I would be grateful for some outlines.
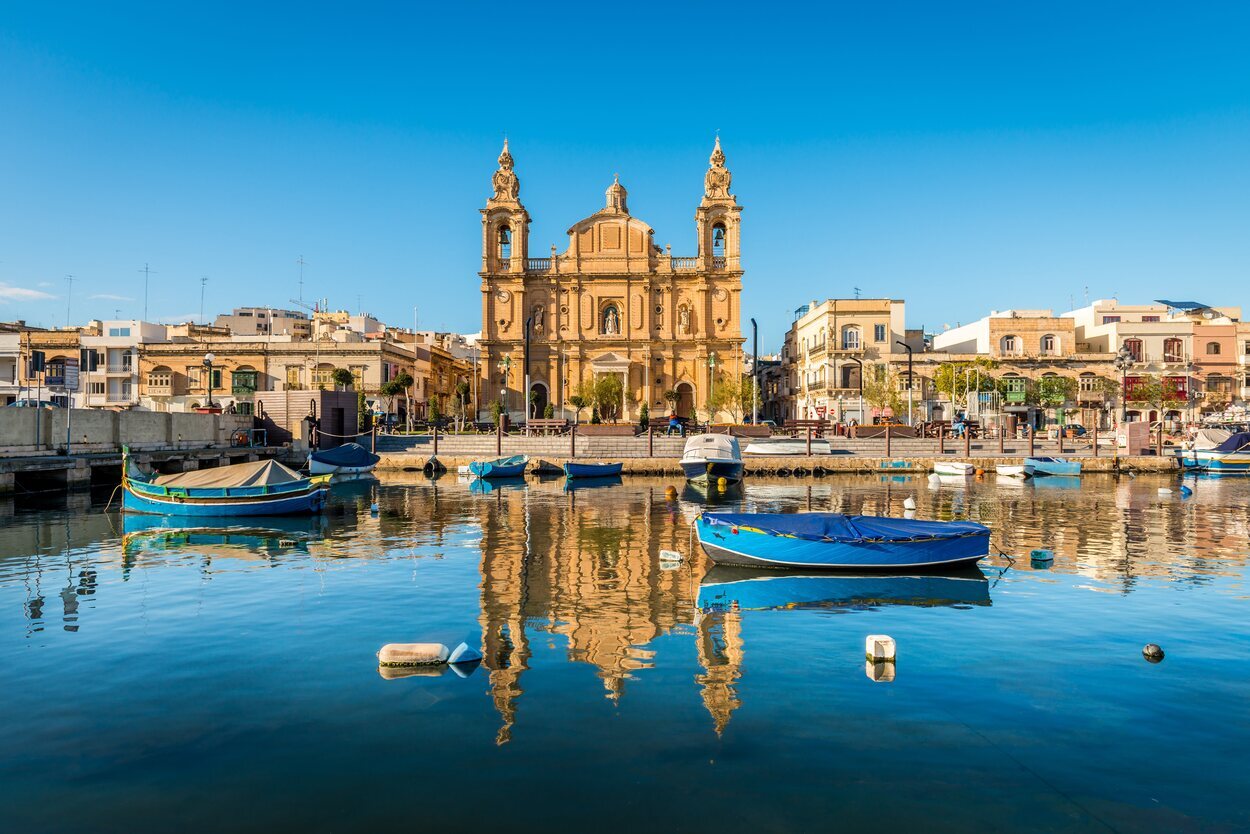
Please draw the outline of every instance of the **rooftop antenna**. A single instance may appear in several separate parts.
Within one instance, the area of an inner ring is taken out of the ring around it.
[[[1087,284],[1084,288],[1084,302],[1085,306],[1089,306],[1089,290]]]
[[[208,276],[205,275],[200,278],[201,286],[200,313],[200,322],[205,324],[204,315],[204,301],[206,285],[208,281]]]
[[[860,299],[861,291],[860,287],[853,287],[855,299]]]
[[[70,326],[71,305],[72,297],[72,286],[74,278],[73,274],[68,274],[64,277],[68,284],[67,297],[67,303],[66,326],[67,330]]]
[[[304,267],[306,263],[301,253],[296,262],[299,266],[299,292],[298,297],[301,302],[302,300],[302,291],[304,280]]]
[[[143,269],[138,271],[142,272],[145,276],[144,285],[144,295],[143,316],[143,320],[147,320],[148,316],[148,291],[150,274],[160,274],[150,270],[148,263],[145,262]]]
[[[362,295],[359,293],[357,297],[358,301],[358,316],[363,315],[362,310]]]

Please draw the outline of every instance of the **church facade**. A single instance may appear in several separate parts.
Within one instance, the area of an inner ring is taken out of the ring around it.
[[[502,402],[514,421],[541,416],[549,402],[556,416],[575,417],[570,400],[581,383],[615,375],[621,382],[621,402],[612,415],[622,421],[635,421],[644,402],[655,417],[665,414],[673,401],[679,414],[707,419],[705,405],[712,386],[734,382],[750,369],[743,364],[740,304],[743,271],[740,260],[740,206],[730,190],[731,178],[718,138],[704,178],[704,193],[695,211],[697,249],[693,257],[673,256],[670,247],[657,245],[652,227],[629,213],[626,189],[616,179],[607,190],[605,207],[568,228],[568,248],[533,258],[528,241],[530,218],[520,199],[519,181],[506,141],[492,180],[493,193],[482,210],[482,318],[479,408],[484,416],[493,402]]]

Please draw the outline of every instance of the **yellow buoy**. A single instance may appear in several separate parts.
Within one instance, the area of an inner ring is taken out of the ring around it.
[[[719,477],[717,481],[717,485],[719,489],[723,491],[728,487],[728,480],[724,477]]]
[[[666,498],[670,500],[674,500],[677,496],[677,491],[675,487],[669,485],[665,490],[665,494]]]

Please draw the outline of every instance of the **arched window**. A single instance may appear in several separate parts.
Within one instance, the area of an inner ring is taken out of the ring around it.
[[[1208,342],[1206,346],[1206,351],[1208,355],[1219,355],[1221,351],[1219,342]]]
[[[606,335],[619,335],[621,332],[621,320],[619,308],[614,304],[608,304],[602,309],[600,323],[600,333]]]
[[[842,350],[858,350],[861,345],[861,335],[858,327],[849,326],[842,329]]]
[[[1184,361],[1184,353],[1183,340],[1179,338],[1166,338],[1163,343],[1164,361],[1168,363],[1178,363]]]
[[[1143,351],[1143,344],[1141,340],[1137,338],[1129,338],[1124,340],[1123,346],[1128,352],[1134,361],[1139,362],[1143,361],[1144,352]]]
[[[1045,334],[1041,340],[1041,350],[1043,354],[1050,355],[1055,355],[1059,353],[1058,348],[1059,342],[1058,337],[1052,334]]]
[[[1002,337],[1000,342],[1001,352],[1004,354],[1012,355],[1021,353],[1022,343],[1019,337],[1015,335],[1009,334]]]
[[[715,223],[712,228],[712,254],[714,258],[723,258],[725,255],[726,239],[726,230],[724,224],[720,223]]]

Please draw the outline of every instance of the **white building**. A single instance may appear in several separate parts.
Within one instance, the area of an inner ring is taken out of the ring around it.
[[[80,391],[85,393],[85,406],[90,407],[130,408],[139,404],[139,351],[142,344],[167,342],[169,339],[164,325],[134,320],[119,320],[97,322],[100,336],[82,335],[81,348],[94,351],[96,368],[94,372],[80,372]]]

